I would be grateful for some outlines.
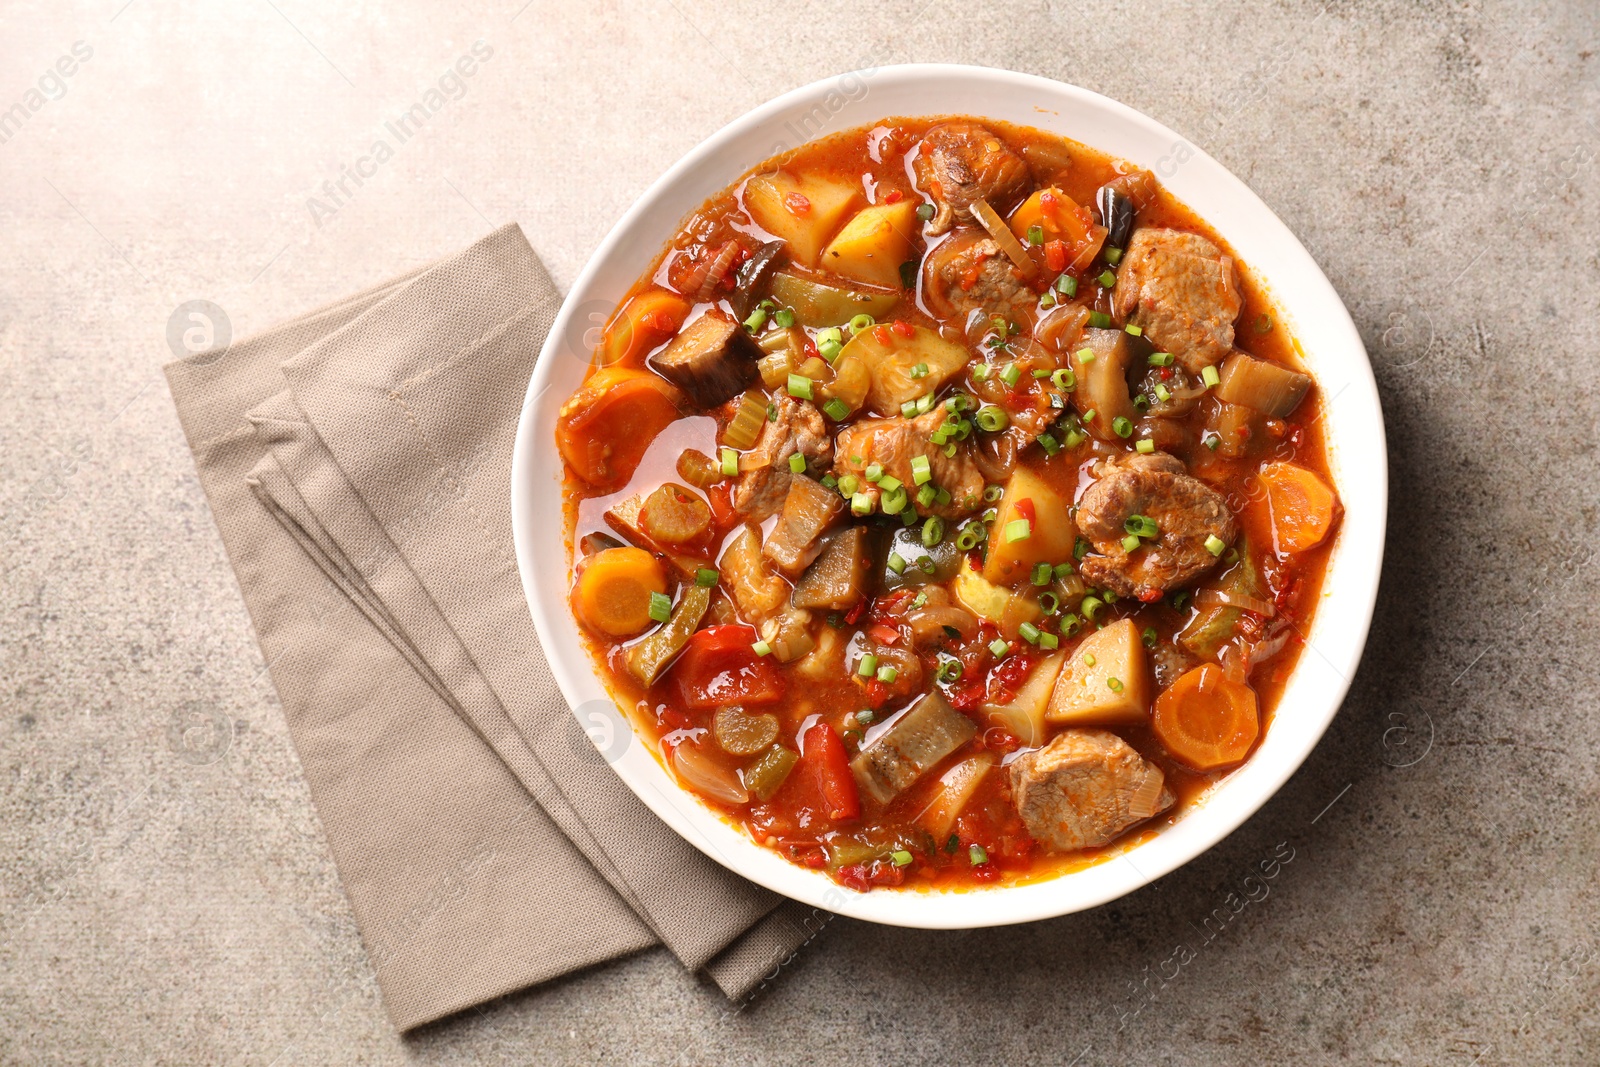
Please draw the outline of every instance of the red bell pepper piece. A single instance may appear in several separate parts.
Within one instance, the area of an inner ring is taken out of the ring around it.
[[[705,628],[693,634],[670,671],[671,682],[677,689],[681,703],[691,710],[705,710],[732,704],[761,705],[776,703],[783,697],[783,682],[777,668],[770,659],[756,655],[751,646],[759,639],[753,627],[741,625],[721,625]]]
[[[850,770],[848,757],[842,741],[831,725],[818,721],[801,738],[802,754],[780,791],[778,798],[784,807],[795,813],[802,828],[812,828],[823,822],[833,823],[858,818],[861,810],[858,789]]]

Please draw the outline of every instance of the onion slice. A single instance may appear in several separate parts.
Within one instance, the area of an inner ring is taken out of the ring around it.
[[[1232,607],[1247,611],[1269,618],[1276,616],[1276,606],[1270,601],[1242,594],[1232,593],[1217,589],[1205,589],[1197,593],[1194,598],[1195,604],[1200,607],[1219,606]]]
[[[997,212],[981,197],[971,203],[971,212],[1024,277],[1031,277],[1035,272],[1035,266],[1026,251]]]

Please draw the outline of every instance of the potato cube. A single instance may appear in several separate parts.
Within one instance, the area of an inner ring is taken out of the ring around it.
[[[780,171],[750,179],[744,189],[744,204],[756,223],[787,245],[792,259],[803,266],[814,267],[825,244],[863,194],[858,186],[811,176],[796,176]]]
[[[847,222],[824,251],[821,262],[823,269],[860,282],[889,289],[902,288],[900,266],[908,259],[916,226],[914,201],[905,200],[897,203],[873,205],[863,209]]]
[[[997,520],[990,529],[990,542],[982,576],[992,583],[1006,585],[1028,576],[1034,564],[1040,562],[1055,564],[1070,560],[1077,530],[1068,514],[1068,502],[1041,478],[1028,470],[1019,467],[1011,475],[998,508]],[[1025,501],[1031,502],[1033,518],[1029,521]]]
[[[1052,724],[1078,726],[1142,724],[1148,722],[1151,703],[1151,684],[1146,652],[1137,629],[1131,620],[1121,619],[1090,635],[1080,643],[1058,678],[1044,716]]]

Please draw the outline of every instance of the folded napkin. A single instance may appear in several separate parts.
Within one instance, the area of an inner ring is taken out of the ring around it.
[[[540,981],[660,943],[735,999],[745,997],[826,918],[728,873],[677,837],[629,791],[583,735],[548,670],[528,613],[514,558],[509,515],[510,458],[522,398],[560,299],[519,228],[508,225],[457,255],[230,346],[168,364],[166,375],[203,484],[244,595],[311,792],[393,1023],[403,1030]]]

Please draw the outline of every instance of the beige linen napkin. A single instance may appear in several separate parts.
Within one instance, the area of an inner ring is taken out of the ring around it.
[[[736,999],[747,995],[827,918],[733,876],[676,837],[625,787],[583,734],[548,671],[524,601],[512,550],[508,500],[512,443],[528,379],[560,299],[518,227],[509,225],[460,254],[229,347],[169,364],[166,374],[203,483],[247,603],[319,814],[394,1024],[403,1030],[533,983],[659,943]]]

